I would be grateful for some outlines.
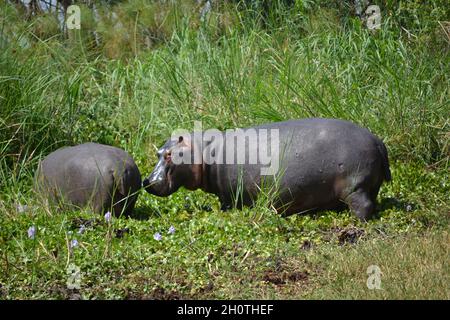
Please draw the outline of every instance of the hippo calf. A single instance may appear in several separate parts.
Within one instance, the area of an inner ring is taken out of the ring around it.
[[[232,206],[253,205],[267,180],[277,185],[276,192],[268,192],[277,195],[273,206],[284,215],[322,209],[334,209],[346,203],[359,219],[365,221],[373,215],[378,192],[383,181],[391,181],[387,150],[382,141],[367,130],[347,121],[335,119],[313,118],[272,123],[233,132],[195,132],[172,137],[158,151],[159,161],[150,176],[143,181],[146,191],[157,196],[168,196],[182,186],[191,190],[200,189],[218,196],[224,210]],[[268,162],[263,160],[270,150],[272,157],[270,165],[277,164],[278,169],[271,173],[267,168]],[[230,155],[235,141],[241,144],[241,149]]]
[[[54,201],[67,203],[79,207],[89,207],[98,213],[103,213],[111,210],[117,217],[121,214],[129,215],[133,209],[138,196],[137,192],[141,187],[141,178],[139,170],[131,156],[123,150],[115,147],[94,143],[86,143],[77,146],[61,148],[51,153],[40,162],[36,175],[36,185],[38,192]]]

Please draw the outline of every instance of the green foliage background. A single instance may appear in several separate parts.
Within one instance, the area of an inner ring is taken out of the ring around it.
[[[27,17],[23,9],[2,0],[0,7],[0,298],[103,298],[444,298],[448,299],[449,127],[450,23],[447,1],[373,1],[382,8],[382,28],[371,33],[354,14],[350,2],[313,0],[281,1],[216,1],[206,20],[201,20],[197,1],[165,1],[129,0],[107,6],[97,3],[101,22],[95,20],[92,9],[82,4],[81,29],[61,33],[55,15],[45,14]],[[393,182],[383,187],[379,197],[379,217],[368,224],[361,224],[348,212],[325,212],[309,216],[278,217],[263,201],[256,208],[220,213],[216,198],[201,192],[181,191],[166,199],[140,194],[135,219],[114,219],[110,225],[88,212],[65,212],[47,205],[32,191],[33,175],[39,159],[61,146],[93,141],[122,147],[134,156],[143,176],[148,174],[156,160],[155,151],[176,128],[192,128],[194,120],[202,120],[204,127],[224,129],[301,117],[333,117],[351,120],[368,128],[384,140],[392,162]],[[367,264],[381,264],[390,285],[382,292],[367,291],[365,282]],[[65,289],[68,263],[75,263],[85,272],[81,292]],[[27,229],[32,225],[38,226],[36,240],[27,239]],[[76,236],[81,245],[73,251],[67,243]],[[91,224],[86,234],[76,234],[81,224]],[[153,232],[164,232],[163,242],[153,240]],[[357,232],[356,244],[347,244],[348,235]],[[164,233],[173,224],[177,230],[173,237]],[[116,232],[127,230],[122,238]],[[28,205],[24,213],[18,206]]]

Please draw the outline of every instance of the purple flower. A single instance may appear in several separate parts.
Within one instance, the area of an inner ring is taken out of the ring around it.
[[[112,219],[112,216],[110,211],[108,211],[104,216],[105,219],[107,223],[110,223]]]
[[[158,232],[154,234],[153,237],[156,241],[161,241],[162,239],[162,238],[161,234]]]
[[[76,239],[72,239],[74,240],[71,240],[70,244],[70,248],[74,248],[78,246],[78,241]]]
[[[83,234],[84,233],[86,228],[85,227],[84,225],[81,225],[78,231],[78,234]]]
[[[174,234],[176,230],[173,226],[170,226],[169,230],[168,231],[169,234]]]
[[[34,225],[30,227],[27,232],[28,233],[28,237],[31,239],[34,239],[35,237],[36,232],[36,228]]]

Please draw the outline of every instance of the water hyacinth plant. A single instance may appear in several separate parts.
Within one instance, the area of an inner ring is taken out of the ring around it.
[[[83,234],[84,233],[86,229],[85,225],[81,225],[78,231],[78,234]]]
[[[448,280],[450,189],[449,162],[450,59],[449,7],[446,0],[414,1],[385,1],[381,7],[381,29],[370,32],[353,12],[352,1],[329,0],[285,1],[211,1],[207,13],[197,0],[130,0],[118,1],[80,1],[82,29],[60,32],[57,18],[40,13],[29,15],[14,1],[0,1],[0,299],[71,299],[75,292],[66,288],[68,262],[80,266],[84,279],[78,294],[85,299],[449,299]],[[214,128],[224,130],[305,117],[334,117],[353,121],[382,138],[389,151],[393,181],[380,189],[376,219],[362,225],[347,210],[314,212],[283,218],[272,211],[269,191],[254,208],[221,212],[217,198],[200,191],[181,190],[167,198],[158,198],[141,192],[131,217],[113,217],[111,211],[95,217],[89,210],[77,210],[48,203],[34,189],[34,174],[40,159],[58,148],[91,141],[117,146],[131,153],[142,174],[148,174],[158,160],[155,151],[179,128],[191,130],[195,121],[202,121],[205,129]],[[382,273],[380,290],[369,290],[366,285],[368,265],[377,265]],[[27,204],[26,210],[17,203]]]
[[[162,239],[162,235],[158,232],[156,232],[153,236],[154,240],[159,241],[163,240]]]
[[[35,238],[36,232],[36,228],[34,225],[30,227],[29,228],[27,231],[28,238],[33,239]]]
[[[104,217],[106,222],[109,223],[112,221],[112,215],[110,211],[109,211],[105,213]]]
[[[77,239],[72,239],[70,243],[70,248],[74,248],[78,246],[78,244],[79,244]]]

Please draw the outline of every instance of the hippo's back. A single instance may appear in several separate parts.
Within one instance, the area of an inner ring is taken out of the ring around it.
[[[257,127],[263,129],[278,129],[280,138],[280,168],[282,173],[281,186],[284,190],[281,197],[284,203],[293,201],[290,212],[296,212],[313,208],[323,208],[334,207],[356,190],[361,189],[375,197],[382,182],[390,180],[390,172],[386,149],[382,141],[368,130],[348,121],[336,119],[316,118],[309,118],[268,124]],[[292,194],[296,195],[293,200]]]
[[[375,161],[380,161],[383,179],[389,182],[390,174],[386,149],[382,141],[368,130],[346,120],[322,118],[308,118],[306,119],[292,120],[266,124],[256,127],[262,129],[275,129],[279,130],[280,142],[280,146],[279,150],[280,156],[286,158],[287,163],[301,161],[302,167],[306,170],[316,167],[322,167],[328,164],[338,164],[338,171],[342,171],[345,167],[345,164],[350,165],[362,166],[365,163],[372,163]],[[333,173],[335,168],[332,168]]]
[[[304,118],[306,119],[290,120],[265,124],[255,127],[258,129],[276,129],[280,130],[280,135],[285,137],[292,133],[294,138],[300,135],[305,137],[308,136],[313,136],[320,139],[330,141],[330,139],[338,139],[341,141],[351,139],[358,136],[371,139],[375,136],[366,129],[346,120],[325,118]]]
[[[37,184],[52,198],[58,200],[63,199],[77,206],[81,207],[91,204],[95,211],[107,210],[111,203],[137,191],[141,183],[139,171],[131,156],[123,150],[115,147],[94,143],[86,143],[80,145],[58,149],[43,159],[39,166],[37,174]]]

